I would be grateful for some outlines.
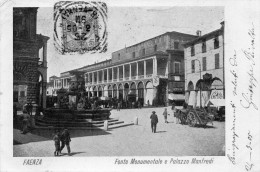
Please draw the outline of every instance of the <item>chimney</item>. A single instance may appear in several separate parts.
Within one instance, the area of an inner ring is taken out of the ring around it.
[[[221,24],[221,28],[224,29],[225,22],[223,21],[219,24]]]
[[[199,30],[197,30],[196,34],[197,36],[201,36],[201,31]]]

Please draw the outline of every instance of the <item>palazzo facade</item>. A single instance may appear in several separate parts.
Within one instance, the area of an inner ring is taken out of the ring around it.
[[[140,101],[145,105],[150,104],[163,105],[168,99],[168,95],[171,94],[178,99],[182,95],[184,100],[184,49],[183,44],[197,38],[197,36],[174,32],[167,32],[163,34],[117,51],[112,53],[112,58],[104,61],[69,71],[61,73],[61,76],[54,81],[54,90],[62,88],[68,89],[69,85],[69,82],[73,76],[71,75],[72,71],[84,72],[86,92],[88,97],[110,97],[123,100]]]
[[[186,102],[193,107],[200,106],[204,107],[210,99],[224,99],[225,97],[224,59],[224,22],[221,23],[221,28],[207,34],[203,35],[192,41],[184,44],[185,48],[185,78],[186,76],[185,82]]]

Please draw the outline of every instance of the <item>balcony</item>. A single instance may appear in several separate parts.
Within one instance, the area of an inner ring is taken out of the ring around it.
[[[108,83],[111,83],[112,81],[113,80],[108,80]]]
[[[136,76],[132,76],[131,79],[134,80],[136,79]]]
[[[144,75],[140,75],[139,77],[138,75],[138,79],[143,79],[144,77]]]
[[[147,73],[146,78],[152,78],[153,74],[148,74]]]
[[[123,78],[119,78],[119,81],[123,81]]]
[[[117,79],[113,79],[113,82],[117,82]]]
[[[125,77],[125,80],[129,80],[129,77]]]

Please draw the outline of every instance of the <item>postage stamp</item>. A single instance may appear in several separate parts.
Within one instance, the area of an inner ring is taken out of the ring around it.
[[[107,48],[107,7],[106,3],[100,2],[68,1],[59,1],[54,6],[54,43],[57,51],[62,54],[69,53],[80,53],[93,52],[91,53],[100,52],[106,52]]]

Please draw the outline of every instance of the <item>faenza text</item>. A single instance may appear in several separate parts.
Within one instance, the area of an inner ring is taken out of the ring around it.
[[[42,163],[42,159],[24,159],[23,165],[41,165]]]

